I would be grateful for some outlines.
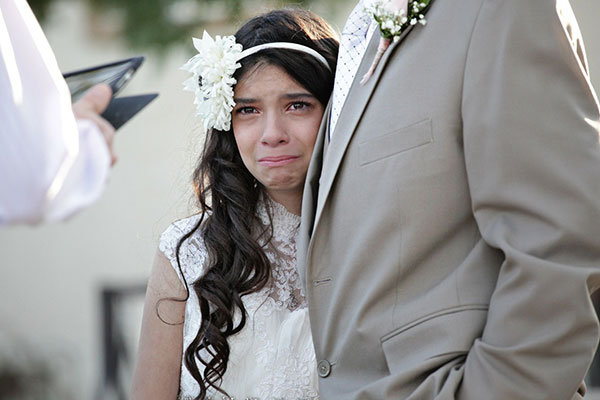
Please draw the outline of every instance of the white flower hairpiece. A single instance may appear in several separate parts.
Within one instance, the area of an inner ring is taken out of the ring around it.
[[[237,82],[233,76],[236,70],[241,67],[239,60],[267,48],[282,48],[300,51],[310,54],[323,64],[331,71],[330,67],[326,59],[314,49],[296,43],[286,42],[277,42],[267,43],[243,50],[241,45],[235,42],[235,36],[216,36],[214,40],[205,30],[202,39],[193,38],[194,47],[199,52],[180,68],[192,73],[192,77],[184,81],[184,90],[195,93],[194,103],[197,109],[197,115],[203,120],[205,132],[211,129],[226,131],[230,129],[231,123],[231,113],[235,105],[233,87]]]
[[[201,40],[193,37],[194,48],[199,52],[180,68],[192,73],[192,77],[184,81],[184,89],[195,93],[194,103],[197,108],[197,113],[203,121],[205,132],[212,128],[225,131],[230,129],[231,113],[235,104],[233,97],[233,86],[236,82],[232,75],[242,65],[238,63],[238,57],[242,50],[242,45],[235,43],[235,36],[218,36],[214,39],[205,31]]]

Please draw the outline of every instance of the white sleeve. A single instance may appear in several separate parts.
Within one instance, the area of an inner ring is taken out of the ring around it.
[[[177,255],[177,247],[181,239],[187,234],[195,229],[201,217],[200,215],[196,215],[177,221],[172,224],[161,234],[159,242],[159,249],[171,263],[182,283],[192,284],[204,274],[208,260],[208,252],[202,237],[201,231],[196,231],[181,244],[178,262]]]
[[[105,142],[97,126],[89,121],[76,121],[72,112],[70,93],[57,65],[54,55],[36,19],[25,0],[0,0],[0,225],[11,223],[34,223],[65,218],[96,200],[104,187],[110,167],[110,156]]]

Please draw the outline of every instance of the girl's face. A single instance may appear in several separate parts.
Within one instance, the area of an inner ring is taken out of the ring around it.
[[[244,75],[237,84],[234,91],[235,107],[232,113],[232,123],[235,139],[244,164],[249,171],[265,188],[270,197],[283,204],[285,200],[295,196],[301,197],[308,167],[315,141],[324,111],[323,106],[311,93],[291,78],[282,68],[268,64],[258,66]]]

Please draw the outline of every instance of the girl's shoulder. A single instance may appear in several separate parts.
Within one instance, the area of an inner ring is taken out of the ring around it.
[[[207,250],[202,237],[202,226],[197,226],[201,219],[201,214],[197,214],[186,218],[178,220],[169,225],[161,235],[159,241],[159,249],[171,263],[179,277],[183,281],[181,273],[183,271],[183,276],[188,284],[198,279],[204,273],[207,260]],[[177,247],[184,236],[188,235],[192,231],[191,235],[184,240],[179,249],[179,263],[177,257]]]

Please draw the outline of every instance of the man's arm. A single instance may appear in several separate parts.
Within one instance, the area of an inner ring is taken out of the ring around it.
[[[89,107],[84,107],[85,119],[77,120],[73,113],[69,91],[60,72],[52,51],[35,17],[24,0],[0,0],[0,200],[0,224],[25,222],[30,223],[65,218],[94,201],[99,195],[104,187],[111,161],[110,149],[106,147],[114,132],[111,126],[88,121],[99,117],[100,108],[94,108],[94,117]],[[108,101],[101,100],[95,106],[105,105]]]
[[[483,238],[489,245],[502,251],[505,257],[490,304],[488,318],[482,337],[475,342],[466,359],[462,384],[456,396],[460,399],[570,399],[576,392],[592,359],[598,341],[598,323],[589,295],[600,286],[600,178],[599,115],[597,99],[591,87],[576,24],[567,1],[484,0],[473,34],[466,66],[463,99],[464,147],[473,211]]]

